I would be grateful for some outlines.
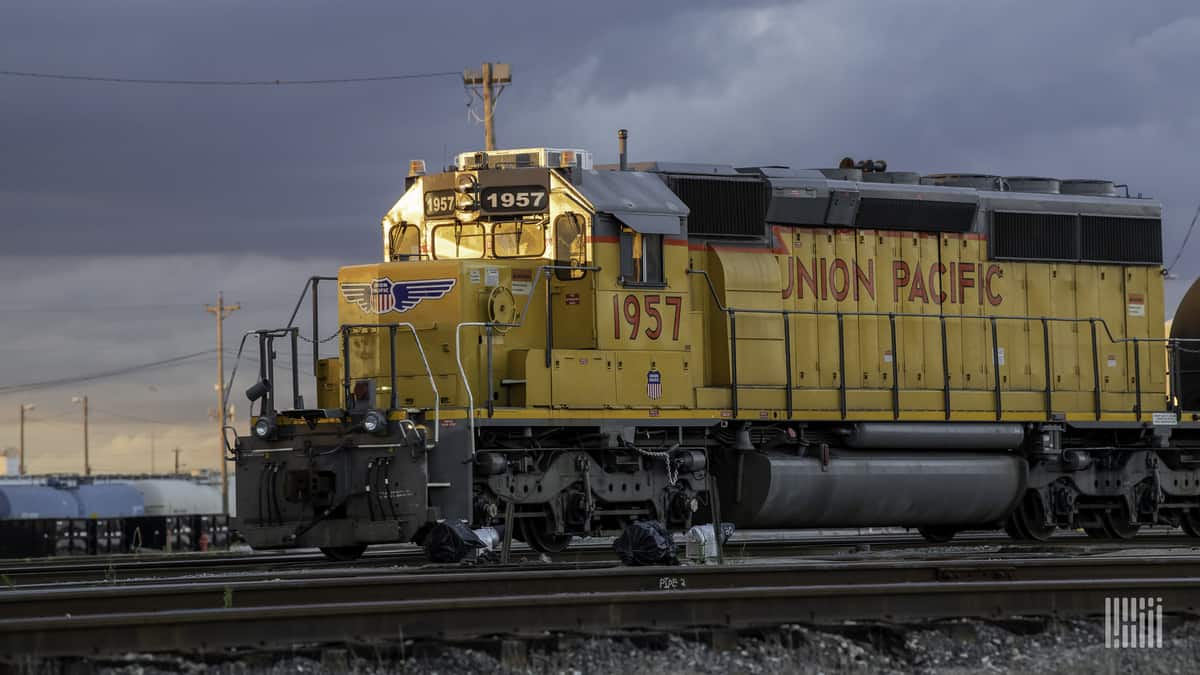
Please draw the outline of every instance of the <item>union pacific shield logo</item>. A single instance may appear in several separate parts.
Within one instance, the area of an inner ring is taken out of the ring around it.
[[[456,279],[415,280],[394,282],[387,278],[378,278],[368,282],[344,282],[340,284],[341,292],[346,301],[356,305],[364,312],[372,314],[382,314],[390,312],[407,312],[424,300],[434,300],[442,298],[452,290],[456,283]]]
[[[661,373],[652,365],[647,374],[647,397],[652,400],[656,400],[661,398],[662,394]]]

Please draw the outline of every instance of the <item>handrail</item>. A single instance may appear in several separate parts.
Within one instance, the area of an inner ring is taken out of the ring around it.
[[[314,374],[319,365],[319,308],[318,289],[320,281],[337,281],[337,277],[321,276],[312,276],[307,280],[288,321],[286,328],[292,328],[304,299],[310,288],[312,289],[312,333],[313,355],[312,359]]]
[[[513,322],[462,322],[456,325],[455,336],[455,350],[456,364],[466,392],[468,401],[468,425],[470,440],[470,451],[466,461],[472,461],[475,456],[475,412],[473,392],[466,374],[461,351],[461,341],[462,329],[466,327],[486,327],[488,336],[488,371],[487,376],[490,390],[493,377],[491,357],[492,347],[492,331],[496,328],[516,328],[524,324],[536,290],[545,271],[547,280],[549,279],[549,272],[560,270],[600,272],[601,268],[597,266],[542,265],[538,267],[525,304],[519,319]],[[492,398],[489,394],[489,411]],[[550,350],[550,343],[545,348]]]
[[[391,409],[397,408],[397,379],[395,349],[396,332],[398,328],[407,328],[412,335],[434,395],[434,424],[433,445],[427,444],[427,449],[437,445],[440,438],[440,394],[429,362],[414,325],[408,321],[388,324],[343,324],[339,329],[342,335],[343,349],[342,355],[343,385],[343,400],[348,404],[350,397],[349,341],[350,329],[361,328],[378,330],[384,328],[389,328],[390,363]]]
[[[260,331],[254,330],[248,330],[242,335],[228,382],[225,388],[222,403],[223,408],[228,409],[228,403],[240,362],[246,341],[250,335],[255,335]]]
[[[297,345],[298,327],[289,327],[280,329],[261,329],[248,332],[247,336],[255,333],[258,337],[259,359],[259,381],[268,385],[263,395],[263,401],[260,405],[260,412],[275,412],[275,378],[274,339],[285,337],[290,338],[291,371],[293,408],[301,407],[300,399]],[[239,360],[241,352],[239,347]]]
[[[1089,324],[1091,334],[1094,407],[1097,420],[1102,416],[1098,333],[1097,324],[1103,327],[1105,336],[1113,344],[1133,344],[1135,413],[1138,420],[1142,419],[1141,353],[1140,344],[1164,343],[1169,359],[1168,368],[1173,379],[1177,378],[1178,351],[1191,352],[1180,345],[1200,342],[1200,338],[1184,338],[1116,337],[1103,317],[1059,317],[1037,316],[862,311],[770,309],[745,309],[729,307],[722,303],[710,276],[706,270],[688,269],[686,273],[702,276],[719,311],[728,314],[730,325],[731,404],[736,415],[738,409],[737,350],[736,318],[738,314],[753,314],[782,317],[787,332],[790,316],[825,316],[838,319],[838,375],[839,403],[842,418],[846,416],[847,383],[845,373],[844,318],[852,317],[887,318],[890,324],[892,364],[892,404],[894,417],[900,418],[898,367],[899,355],[897,347],[895,322],[898,317],[927,320],[937,319],[940,327],[943,380],[943,405],[948,420],[951,414],[951,388],[948,358],[946,319],[987,321],[990,326],[995,381],[993,386],[997,420],[1002,416],[1002,389],[999,368],[997,321],[1041,322],[1042,326],[1046,384],[1045,391],[1047,416],[1052,413],[1051,337],[1049,323]],[[792,413],[790,377],[790,335],[785,335],[785,360],[789,369],[786,400],[789,418]],[[1177,386],[1170,386],[1166,403],[1178,412]],[[777,385],[749,385],[763,388]]]

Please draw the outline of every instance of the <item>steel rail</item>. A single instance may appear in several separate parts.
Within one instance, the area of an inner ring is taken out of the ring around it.
[[[404,545],[370,551],[356,562],[335,562],[314,551],[286,551],[252,554],[162,555],[146,558],[130,554],[97,559],[51,558],[0,565],[0,591],[39,586],[97,583],[112,584],[181,577],[219,576],[232,580],[274,577],[284,574],[315,576],[360,574],[373,569],[397,566],[416,567],[428,563],[422,548]],[[836,556],[869,555],[873,552],[911,550],[922,555],[962,556],[999,554],[1064,554],[1117,553],[1128,548],[1181,548],[1200,547],[1200,541],[1181,535],[1144,535],[1130,541],[1102,540],[1063,532],[1046,542],[1011,541],[1004,533],[984,533],[959,537],[945,544],[929,544],[917,535],[896,534],[874,535],[840,535],[772,540],[733,538],[725,547],[731,558],[779,556]],[[564,552],[550,556],[551,562],[537,564],[574,566],[617,563],[609,543],[575,544]],[[536,555],[533,551],[515,542],[517,554]],[[970,548],[982,549],[976,553],[968,552]]]
[[[1188,574],[1167,577],[1089,578],[1027,580],[858,582],[698,588],[552,593],[481,595],[412,599],[279,604],[266,606],[152,611],[123,611],[81,616],[49,616],[0,620],[0,658],[11,660],[71,655],[86,656],[126,652],[204,652],[236,646],[257,647],[379,639],[459,638],[555,631],[593,633],[616,630],[681,630],[703,628],[745,628],[795,622],[824,623],[861,619],[903,621],[965,617],[994,618],[1019,615],[1088,616],[1101,613],[1105,598],[1120,594],[1163,597],[1169,612],[1195,612],[1200,605],[1200,579],[1193,559]],[[644,570],[667,580],[678,572],[674,567]]]
[[[117,608],[124,612],[176,611],[230,606],[239,608],[359,602],[530,595],[550,593],[606,593],[661,590],[665,585],[671,588],[752,588],[761,586],[996,581],[1057,581],[1082,579],[1167,578],[1200,574],[1200,555],[1179,556],[1092,558],[994,558],[982,560],[887,560],[839,562],[826,560],[780,562],[760,561],[720,566],[641,567],[608,566],[591,568],[459,570],[368,570],[324,576],[279,576],[250,580],[198,578],[159,583],[22,590],[0,593],[0,631],[9,619],[106,614]]]

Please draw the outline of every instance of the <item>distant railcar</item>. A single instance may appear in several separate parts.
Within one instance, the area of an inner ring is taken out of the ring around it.
[[[191,550],[228,544],[227,520],[221,513],[219,492],[213,486],[203,486],[184,480],[84,480],[72,478],[51,477],[47,479],[30,479],[0,484],[0,557],[25,557],[119,553],[145,549]]]
[[[872,161],[823,170],[666,163],[593,167],[589,153],[575,150],[523,149],[464,154],[444,173],[413,172],[382,224],[383,262],[345,267],[338,274],[339,357],[315,360],[318,400],[305,405],[298,393],[296,327],[260,331],[261,379],[248,393],[260,405],[251,431],[236,441],[237,529],[255,547],[319,546],[335,557],[357,556],[368,544],[406,540],[438,518],[511,527],[515,536],[546,552],[562,549],[573,536],[615,533],[632,519],[657,519],[676,529],[721,517],[748,528],[905,526],[941,541],[964,529],[1001,527],[1017,539],[1045,539],[1058,528],[1080,528],[1097,537],[1131,538],[1144,524],[1171,524],[1200,535],[1197,367],[1185,368],[1200,326],[1165,337],[1160,203],[1122,193],[1109,181],[894,172]],[[293,381],[276,380],[272,355],[290,342]]]
[[[77,500],[70,492],[43,485],[1,485],[0,490],[0,557],[36,557],[53,555],[57,552],[59,540],[58,524],[78,517],[79,507]]]

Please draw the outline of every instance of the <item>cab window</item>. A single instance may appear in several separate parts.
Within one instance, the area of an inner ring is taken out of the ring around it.
[[[583,216],[569,211],[557,217],[554,226],[555,245],[554,266],[559,267],[584,267],[588,265],[587,257],[586,222]],[[556,269],[555,274],[558,279],[564,281],[582,279],[586,274],[586,270],[578,269]]]
[[[420,228],[410,223],[401,223],[389,229],[389,252],[391,261],[400,261],[420,257]]]
[[[504,221],[495,223],[491,226],[492,232],[492,248],[494,256],[498,258],[539,257],[544,254],[546,246],[544,222]]]
[[[664,284],[663,265],[663,236],[659,234],[644,234],[623,226],[620,236],[620,255],[621,283],[625,285],[660,285]]]
[[[462,259],[481,258],[485,255],[486,245],[485,229],[477,223],[457,223],[437,226],[432,232],[433,244],[433,258],[438,259]]]

